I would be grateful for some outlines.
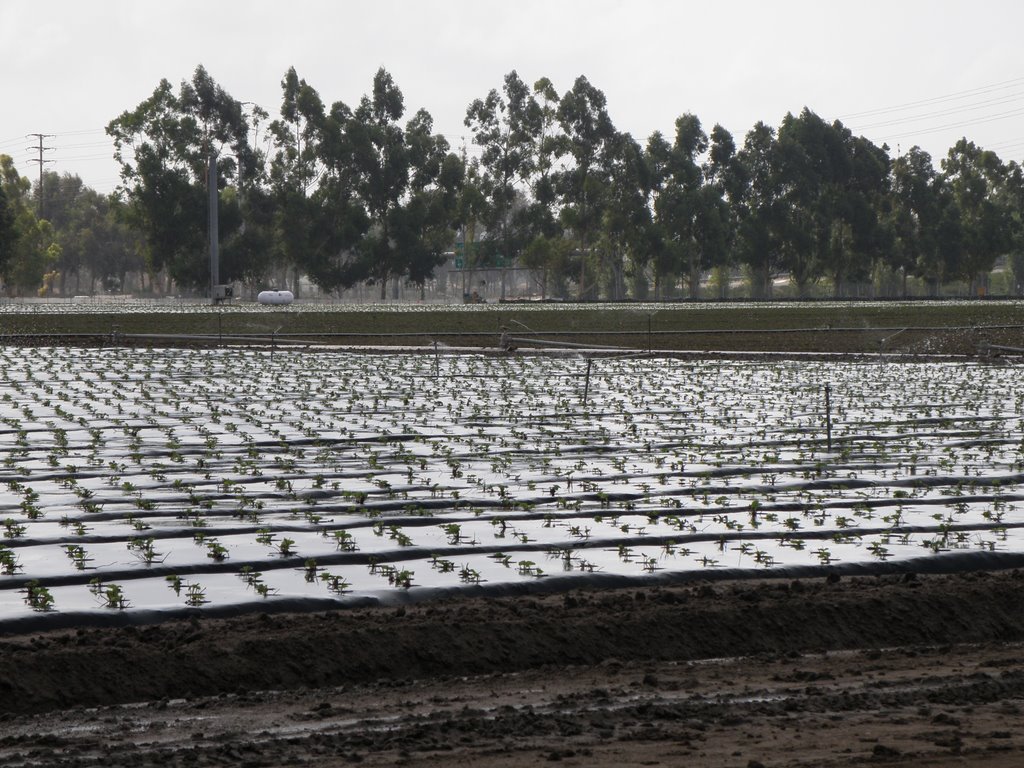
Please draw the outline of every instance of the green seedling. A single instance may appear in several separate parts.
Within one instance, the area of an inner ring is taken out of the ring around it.
[[[180,576],[174,575],[169,575],[164,578],[169,587],[174,591],[176,595],[180,596],[184,583]]]
[[[356,551],[358,547],[351,533],[344,530],[333,531],[333,535],[337,549],[341,551]]]
[[[2,522],[5,537],[10,538],[18,538],[24,535],[27,529],[25,525],[21,524],[12,518],[7,518]]]
[[[73,563],[77,570],[83,570],[87,567],[87,563],[91,562],[92,558],[88,557],[86,550],[81,545],[63,545],[66,554]]]
[[[221,562],[228,558],[229,555],[228,548],[215,539],[210,539],[205,542],[207,550],[207,556],[217,562]]]
[[[54,605],[54,599],[49,589],[41,585],[38,580],[32,580],[25,585],[25,590],[26,594],[25,601],[34,611],[44,612],[52,610]]]
[[[294,546],[295,544],[294,540],[287,538],[283,538],[279,543],[277,547],[279,555],[282,557],[288,557],[295,554]]]
[[[205,596],[205,589],[196,583],[189,583],[186,588],[186,594],[185,603],[192,607],[198,607],[208,602]]]
[[[324,572],[320,574],[319,578],[326,583],[328,590],[336,594],[343,594],[350,590],[350,583],[340,576]]]
[[[0,573],[7,575],[14,575],[20,568],[17,555],[14,551],[4,545],[0,545]]]

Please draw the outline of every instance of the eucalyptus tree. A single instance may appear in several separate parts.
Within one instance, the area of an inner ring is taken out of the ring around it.
[[[83,240],[81,230],[89,226],[99,215],[99,194],[86,188],[81,178],[76,175],[46,172],[42,175],[43,197],[47,201],[46,217],[54,228],[55,235],[61,246],[60,258],[57,265],[61,293],[65,292],[67,276],[76,275],[76,285],[83,265]]]
[[[524,250],[522,258],[523,263],[534,272],[542,297],[569,298],[570,294],[568,282],[579,265],[579,254],[573,241],[565,237],[540,234],[534,237]]]
[[[1010,231],[996,201],[998,190],[1004,181],[1006,170],[998,156],[992,151],[983,150],[963,137],[950,150],[942,162],[942,178],[959,210],[963,239],[963,255],[959,265],[958,276],[970,281],[972,289],[985,290],[987,274],[993,267],[996,259],[1005,252],[1010,243]]]
[[[1013,290],[1016,295],[1024,294],[1024,168],[1015,161],[1009,161],[1006,166],[1003,182],[997,194],[997,201],[1007,228],[1007,244],[1008,262],[1014,278]]]
[[[477,158],[469,159],[464,149],[461,158],[463,170],[463,179],[457,193],[453,222],[456,228],[461,231],[461,272],[463,297],[467,298],[470,294],[473,286],[475,269],[480,265],[477,244],[477,232],[487,217],[490,205],[485,192],[480,164]]]
[[[433,119],[425,110],[421,110],[407,123],[406,138],[412,172],[406,197],[397,213],[394,234],[398,246],[404,254],[406,275],[411,283],[419,286],[422,299],[426,281],[433,277],[436,268],[445,262],[447,253],[456,234],[459,215],[459,191],[465,176],[465,165],[461,157],[450,152],[445,138],[433,133]]]
[[[249,143],[250,124],[242,104],[216,83],[203,66],[197,67],[190,81],[182,81],[177,92],[167,79],[161,81],[151,96],[132,110],[124,112],[107,126],[107,133],[114,139],[115,159],[120,165],[122,184],[118,192],[124,196],[134,223],[144,233],[151,269],[164,271],[181,286],[194,288],[207,284],[209,273],[207,254],[208,228],[207,168],[211,157],[220,155],[218,186],[225,187],[237,178],[240,167],[243,173],[256,173],[256,162]],[[221,278],[229,280],[236,276],[226,271]]]
[[[36,208],[31,199],[31,182],[19,174],[10,155],[0,155],[0,252],[0,271],[9,293],[21,293],[34,292],[42,285],[44,278],[57,264],[60,254],[60,248],[54,236],[53,229],[48,221],[39,219],[36,214]]]
[[[473,142],[480,147],[480,186],[488,203],[483,219],[485,238],[500,245],[499,265],[502,269],[501,296],[505,296],[505,266],[515,263],[529,236],[528,213],[524,206],[516,204],[534,171],[538,155],[537,141],[542,132],[544,115],[541,106],[530,89],[514,70],[505,76],[502,90],[492,89],[485,98],[474,100],[468,107],[464,123],[473,132]]]
[[[930,154],[915,145],[893,161],[891,167],[889,226],[893,237],[892,247],[889,252],[889,265],[900,274],[902,295],[908,295],[907,281],[910,274],[919,275],[932,285],[941,280],[945,267],[939,258],[937,238],[940,211],[939,200],[938,177]]]
[[[278,118],[269,123],[269,133],[272,138],[272,148],[269,160],[269,191],[274,233],[274,252],[280,266],[294,270],[291,286],[294,293],[298,296],[300,271],[310,273],[317,282],[331,282],[319,267],[321,256],[318,246],[323,243],[321,201],[316,194],[325,168],[322,145],[327,119],[325,107],[317,91],[297,76],[296,68],[290,67],[281,82],[282,100]]]
[[[521,260],[534,274],[544,297],[551,293],[560,297],[568,297],[566,278],[570,275],[573,246],[563,235],[564,231],[557,215],[559,195],[556,185],[558,178],[558,162],[566,151],[558,115],[561,98],[550,79],[542,77],[533,84],[533,100],[537,107],[536,131],[531,149],[532,157],[529,164],[532,171],[528,183],[528,192],[525,197],[525,215],[529,230],[529,241],[522,252]]]
[[[302,210],[308,219],[307,246],[301,256],[301,265],[310,278],[324,290],[331,291],[344,289],[369,278],[369,264],[358,252],[358,245],[370,228],[370,218],[358,192],[353,143],[351,136],[353,113],[349,106],[339,100],[326,112],[318,137],[318,162],[322,163],[322,172],[318,173],[316,186]]]
[[[601,271],[606,283],[604,295],[611,300],[625,299],[627,270],[635,276],[644,272],[648,256],[646,249],[652,220],[649,202],[651,179],[643,149],[629,134],[618,134],[615,140],[615,147],[611,155],[610,182],[607,203],[601,224]]]
[[[831,180],[827,188],[832,201],[825,214],[832,219],[821,228],[829,232],[827,247],[823,249],[822,270],[831,277],[836,296],[842,295],[848,283],[864,283],[870,279],[875,268],[886,263],[893,246],[892,233],[885,220],[890,190],[890,159],[886,148],[877,146],[864,137],[856,137],[837,120],[830,128],[840,139],[847,160],[843,167],[849,171]]]
[[[682,276],[690,298],[700,298],[703,279],[708,270],[727,267],[730,256],[730,244],[734,228],[730,207],[725,198],[727,184],[735,184],[734,153],[731,136],[719,126],[715,126],[715,141],[713,146],[695,114],[686,113],[677,119],[674,143],[669,147],[661,135],[654,135],[648,145],[648,154],[655,162],[655,175],[658,187],[654,208],[664,242],[666,266],[674,266]]]
[[[705,201],[702,196],[703,174],[699,159],[707,150],[708,138],[695,114],[687,113],[676,119],[674,142],[670,147],[663,138],[653,136],[647,147],[655,161],[655,174],[658,181],[658,190],[654,204],[654,211],[665,239],[670,263],[682,276],[688,287],[690,298],[698,298],[704,265],[699,239],[701,208]]]
[[[865,139],[856,137],[840,122],[829,123],[806,108],[797,116],[787,114],[779,129],[778,140],[785,221],[784,250],[786,265],[800,296],[805,296],[811,283],[822,275],[830,276],[836,295],[840,294],[848,281],[866,281],[884,246],[884,233],[878,218],[888,181],[888,154]]]
[[[445,190],[439,195],[443,203],[427,205],[425,199],[444,187],[456,174],[453,161],[447,159],[449,147],[444,137],[433,134],[433,122],[429,113],[421,108],[403,127],[400,122],[405,113],[404,97],[388,72],[381,67],[374,77],[372,93],[363,97],[357,107],[349,116],[343,104],[333,107],[344,143],[353,198],[365,212],[368,227],[352,249],[353,260],[347,265],[349,280],[364,276],[380,285],[380,299],[386,299],[388,282],[406,275],[419,282],[443,260],[443,253],[434,239],[417,243],[415,249],[410,249],[410,240],[416,232],[423,237],[453,222],[455,214],[455,197]]]
[[[0,176],[0,275],[4,272],[6,265],[12,260],[19,233],[16,227],[17,217],[14,200],[7,190],[4,176]],[[13,168],[10,156],[6,155],[0,155],[0,171],[5,170],[8,164]]]
[[[665,280],[678,273],[680,267],[678,253],[665,226],[665,218],[660,210],[662,205],[661,199],[669,178],[669,164],[672,151],[672,147],[660,131],[655,131],[647,140],[644,157],[649,176],[650,196],[650,207],[652,211],[652,222],[647,239],[648,263],[654,279],[654,295],[656,300],[664,298]]]
[[[123,291],[128,272],[141,272],[144,265],[139,255],[140,243],[114,213],[111,197],[99,193],[84,184],[78,175],[48,172],[43,174],[44,195],[47,202],[47,221],[52,225],[54,237],[60,248],[59,258],[55,266],[60,294],[81,293],[83,273],[89,273],[89,291],[93,291],[96,278]],[[118,269],[109,271],[107,264],[118,264]]]
[[[556,187],[556,166],[565,151],[558,111],[561,98],[551,81],[545,76],[534,82],[533,97],[537,107],[538,120],[535,126],[537,130],[532,148],[533,156],[530,164],[532,172],[529,182],[529,217],[532,233],[550,237],[559,235],[560,229],[556,213],[558,194]]]
[[[578,259],[577,295],[579,299],[595,295],[595,280],[588,283],[587,267],[605,208],[609,182],[611,156],[614,151],[617,134],[608,112],[605,94],[580,75],[558,103],[557,115],[562,134],[557,150],[569,160],[554,174],[555,186],[561,206],[560,217],[563,224],[572,234]]]
[[[268,277],[282,262],[277,258],[280,253],[280,212],[272,193],[265,184],[240,184],[239,186],[226,188],[220,195],[220,226],[233,234],[222,243],[220,250],[221,271],[237,278],[255,294],[267,281]]]
[[[730,132],[717,123],[710,132],[708,156],[702,169],[705,181],[703,190],[706,200],[705,208],[714,212],[709,218],[711,225],[707,229],[712,238],[707,238],[704,246],[714,273],[718,299],[725,299],[728,295],[732,268],[734,264],[737,223],[736,203],[742,195],[742,178],[735,142]]]
[[[115,196],[100,196],[97,203],[102,216],[93,219],[90,225],[81,231],[83,266],[89,274],[89,293],[93,293],[97,280],[105,290],[126,291],[129,274],[143,275],[145,271],[145,244],[141,233],[130,224],[125,204]]]
[[[819,116],[805,108],[798,117],[789,112],[780,123],[778,141],[785,227],[784,232],[784,251],[785,265],[800,297],[805,296],[812,281],[823,272],[833,241],[833,229],[843,227],[838,213],[841,202],[840,181],[849,176],[849,159],[844,150],[841,137]]]
[[[706,271],[711,270],[716,274],[718,297],[725,298],[729,278],[730,244],[733,232],[732,215],[729,204],[723,197],[719,188],[712,183],[706,183],[701,186],[696,199],[697,215],[694,220],[693,237],[693,257],[691,261],[691,271],[688,283],[691,298],[699,298],[701,289],[701,279]]]
[[[737,192],[733,205],[737,220],[737,251],[740,261],[749,268],[751,277],[751,293],[756,298],[771,299],[774,280],[784,269],[785,208],[778,144],[774,129],[763,122],[759,122],[746,134],[743,145],[737,153]]]

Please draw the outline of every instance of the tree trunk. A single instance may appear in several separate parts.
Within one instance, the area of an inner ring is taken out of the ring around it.
[[[586,259],[586,249],[582,247],[582,243],[581,242],[580,265],[580,270],[578,290],[578,300],[582,301],[584,298],[585,275]]]
[[[714,268],[715,281],[717,290],[716,293],[718,299],[723,300],[727,299],[729,294],[729,287],[730,271],[728,267],[723,266],[719,266]]]
[[[702,272],[700,268],[700,260],[699,255],[692,255],[689,261],[689,274],[688,279],[689,297],[694,300],[699,299],[701,292],[701,282]]]

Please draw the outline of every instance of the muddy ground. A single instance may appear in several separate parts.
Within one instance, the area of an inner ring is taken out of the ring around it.
[[[292,765],[523,766],[553,763],[581,766],[880,766],[1024,766],[1024,571],[1008,570],[947,575],[893,575],[729,582],[582,591],[533,597],[455,599],[396,608],[363,608],[312,614],[256,614],[228,619],[202,618],[138,627],[66,630],[0,637],[0,766],[273,766]]]

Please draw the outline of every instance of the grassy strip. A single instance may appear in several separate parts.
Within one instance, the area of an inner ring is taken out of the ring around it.
[[[798,352],[888,352],[973,354],[986,344],[1024,346],[1024,310],[1012,302],[922,303],[880,304],[673,305],[653,311],[625,306],[536,308],[505,305],[467,309],[365,310],[294,311],[288,308],[256,313],[228,307],[211,311],[107,314],[85,313],[11,313],[0,317],[0,336],[29,336],[41,334],[162,334],[224,336],[240,335],[265,337],[308,334],[319,341],[358,344],[429,344],[435,339],[450,345],[497,346],[502,327],[516,337],[548,338],[568,342],[635,348]]]

